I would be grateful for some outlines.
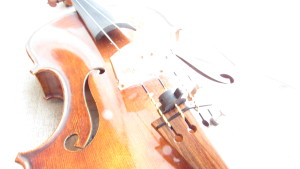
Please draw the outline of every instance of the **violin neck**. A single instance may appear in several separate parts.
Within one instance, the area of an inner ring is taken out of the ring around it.
[[[92,0],[72,0],[73,3],[76,10],[85,24],[93,38],[97,41],[98,40],[104,36],[108,36],[107,33],[115,29],[124,28],[135,30],[135,28],[129,24],[113,17],[112,16],[111,14],[94,1]]]

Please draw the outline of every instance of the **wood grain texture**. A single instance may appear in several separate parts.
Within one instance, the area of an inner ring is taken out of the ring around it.
[[[34,34],[30,40],[27,47],[28,53],[36,66],[31,72],[38,77],[47,98],[64,98],[63,116],[59,125],[53,134],[44,144],[29,152],[19,153],[16,161],[21,164],[27,169],[39,169],[44,168],[51,169],[62,168],[66,169],[83,168],[95,169],[100,168],[193,168],[190,164],[152,127],[151,123],[159,118],[157,111],[141,86],[134,86],[122,91],[117,88],[117,82],[114,76],[109,58],[117,51],[114,47],[105,37],[98,42],[93,41],[79,17],[74,13],[54,22],[44,27]],[[96,129],[95,135],[93,135],[93,119],[90,110],[85,101],[85,85],[87,81],[88,91],[92,96],[99,114],[99,125]],[[153,97],[158,101],[158,97],[164,90],[157,80],[150,79],[143,84],[153,93]],[[118,31],[114,31],[109,34],[120,47],[131,42]],[[65,147],[65,142],[71,135],[77,135],[78,139],[74,146],[78,149],[70,150]],[[206,153],[217,154],[210,145],[206,139],[203,146],[209,149]],[[201,158],[204,164],[208,164],[217,159]],[[199,133],[203,135],[200,128],[198,128]],[[203,164],[201,167],[206,168]]]
[[[165,124],[161,118],[157,120],[152,123],[153,127],[156,128],[163,138],[167,140],[188,162],[193,168],[202,169],[200,168],[213,169],[223,169],[227,168],[227,167],[221,158],[216,152],[205,136],[205,135],[196,121],[188,110],[185,114],[185,119],[180,116],[178,112],[173,110],[167,114],[168,119],[173,119],[169,121],[174,129],[172,130]],[[175,141],[176,135],[180,135],[180,139]]]

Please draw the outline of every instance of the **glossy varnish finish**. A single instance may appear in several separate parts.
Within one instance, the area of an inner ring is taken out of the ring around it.
[[[51,137],[42,145],[36,149],[29,152],[19,154],[16,161],[25,167],[38,169],[45,168],[53,169],[62,168],[66,169],[83,168],[95,169],[100,168],[191,168],[190,164],[167,142],[151,124],[159,118],[157,110],[141,86],[134,86],[122,91],[118,89],[116,80],[113,73],[109,58],[117,51],[114,47],[105,37],[95,43],[90,36],[78,15],[74,13],[50,24],[36,32],[29,41],[27,51],[36,66],[31,72],[38,77],[47,98],[55,97],[64,99],[64,108],[62,118],[59,125]],[[210,156],[195,157],[203,161],[197,168],[227,168],[209,143],[201,131],[200,133],[201,143],[208,151],[203,152],[214,154]],[[96,133],[93,129],[94,120],[85,101],[85,82],[89,83],[88,88],[95,102],[99,115],[99,126],[96,125]],[[150,79],[144,84],[157,102],[159,96],[164,90],[157,79]],[[117,30],[110,33],[112,39],[121,47],[130,42]],[[76,150],[68,150],[65,146],[65,141],[72,135],[77,135]],[[167,78],[163,78],[167,86],[171,86]],[[196,151],[202,153],[201,146]],[[205,157],[216,157],[216,159],[210,159]],[[205,165],[213,161],[213,165]]]

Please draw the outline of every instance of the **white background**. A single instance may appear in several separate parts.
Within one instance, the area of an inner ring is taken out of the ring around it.
[[[230,168],[238,169],[253,168],[287,168],[292,169],[300,168],[299,159],[300,146],[299,131],[300,127],[299,122],[299,88],[300,82],[299,78],[300,34],[300,1],[284,0],[220,1],[193,1],[189,0],[181,1],[154,1],[148,2],[144,0],[141,4],[146,4],[156,7],[170,19],[173,24],[185,30],[189,45],[188,51],[201,59],[211,61],[216,65],[226,65],[235,72],[236,84],[229,86],[221,87],[212,94],[214,100],[221,105],[222,109],[227,115],[225,120],[219,127],[206,130],[208,136]],[[27,55],[25,49],[25,45],[29,37],[35,30],[53,19],[73,10],[66,9],[61,5],[56,8],[50,8],[45,0],[24,0],[22,1],[2,1],[0,8],[0,17],[1,25],[0,30],[1,56],[0,67],[1,71],[0,95],[1,114],[0,123],[1,144],[0,157],[0,168],[13,169],[23,168],[14,162],[17,153],[30,150],[38,146],[50,136],[59,122],[61,107],[62,103],[56,100],[46,101],[42,99],[43,94],[36,80],[29,72],[33,65]],[[139,3],[132,1],[125,1],[127,5]],[[108,4],[119,3],[115,1],[104,1]]]

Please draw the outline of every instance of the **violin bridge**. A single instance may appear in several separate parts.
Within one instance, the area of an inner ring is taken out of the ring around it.
[[[115,53],[110,59],[114,74],[118,82],[118,86],[120,90],[128,88],[132,86],[138,85],[155,77],[157,77],[168,70],[168,66],[170,66],[170,57],[167,57],[170,55],[170,51],[153,50],[147,49],[139,44],[135,43],[131,43],[124,47],[120,51]]]

